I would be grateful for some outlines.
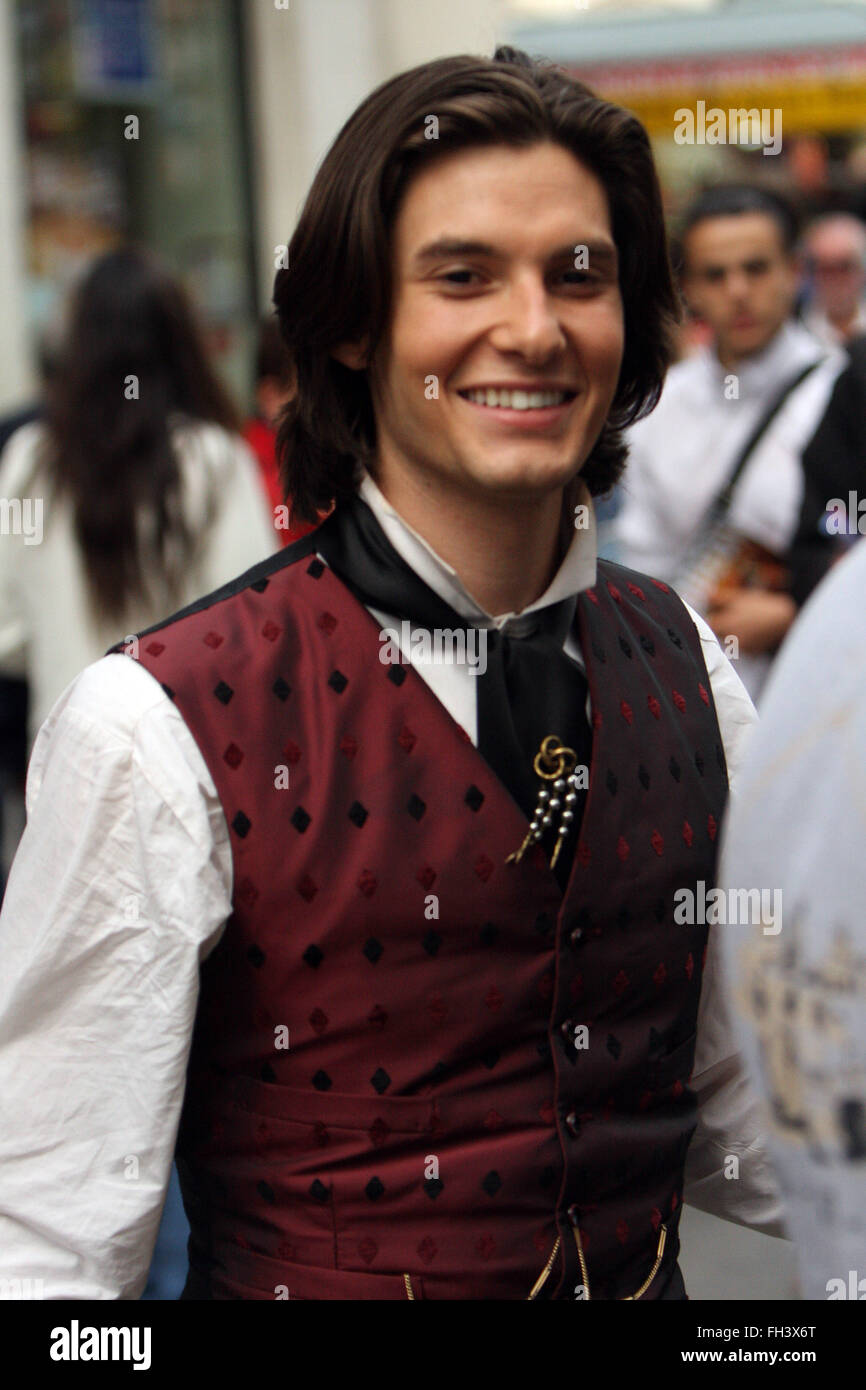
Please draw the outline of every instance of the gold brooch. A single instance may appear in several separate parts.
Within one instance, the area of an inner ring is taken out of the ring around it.
[[[555,734],[544,739],[533,761],[533,768],[542,782],[553,782],[552,790],[543,784],[539,791],[536,807],[526,836],[520,848],[508,856],[506,863],[519,863],[531,845],[540,841],[558,818],[557,838],[550,862],[551,869],[555,868],[563,842],[574,822],[579,778],[575,770],[577,759],[575,751],[563,745]]]

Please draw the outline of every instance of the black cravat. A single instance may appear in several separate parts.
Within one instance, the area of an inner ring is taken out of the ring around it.
[[[563,652],[563,644],[574,620],[577,599],[573,596],[528,615],[533,625],[519,636],[506,635],[494,629],[486,629],[487,667],[478,677],[478,749],[526,815],[531,820],[541,784],[531,765],[544,737],[553,734],[576,752],[578,764],[590,765],[591,735],[586,715],[587,681],[578,666]],[[393,548],[368,505],[357,495],[339,505],[316,533],[316,549],[365,607],[381,610],[426,631],[464,629],[470,625],[415,573]],[[584,795],[575,806],[575,821],[561,852],[556,875],[564,885],[571,864]],[[549,831],[544,843],[550,853],[556,834]]]

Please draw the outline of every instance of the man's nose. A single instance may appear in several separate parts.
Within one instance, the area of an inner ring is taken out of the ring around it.
[[[526,277],[511,286],[504,301],[504,308],[499,322],[491,335],[491,341],[500,351],[518,353],[528,361],[545,361],[566,346],[566,338],[561,325],[555,302],[544,283],[534,277]]]
[[[742,300],[748,297],[750,285],[748,276],[744,272],[738,271],[730,271],[727,277],[726,286],[729,296],[738,300]]]

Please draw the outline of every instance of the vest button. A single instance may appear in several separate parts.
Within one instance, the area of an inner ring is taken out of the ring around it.
[[[581,1128],[579,1120],[576,1112],[572,1111],[565,1117],[565,1125],[570,1135],[575,1138],[579,1136]]]
[[[580,1218],[579,1207],[575,1204],[568,1206],[567,1215],[569,1221],[573,1227],[578,1227]]]
[[[571,945],[575,947],[579,945],[583,935],[583,929],[578,926],[572,930],[569,937]]]
[[[569,1046],[573,1045],[574,1039],[575,1026],[572,1020],[568,1019],[562,1023],[560,1030],[563,1038]]]

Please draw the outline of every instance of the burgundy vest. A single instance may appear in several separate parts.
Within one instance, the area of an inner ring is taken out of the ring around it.
[[[663,1297],[675,1271],[683,1165],[696,1117],[691,1076],[706,929],[674,923],[675,889],[714,876],[716,833],[727,789],[725,761],[699,637],[680,600],[666,586],[600,561],[596,588],[579,596],[576,619],[595,714],[590,784],[575,860],[564,897],[540,847],[519,864],[505,863],[527,832],[525,816],[468,738],[412,667],[380,663],[379,625],[314,553],[313,535],[141,636],[139,659],[172,697],[204,756],[224,808],[233,857],[233,911],[221,940],[204,964],[178,1147],[178,1166],[191,1229],[191,1296],[222,1298],[527,1298],[547,1267],[540,1297],[573,1298],[579,1285],[593,1298]]]

